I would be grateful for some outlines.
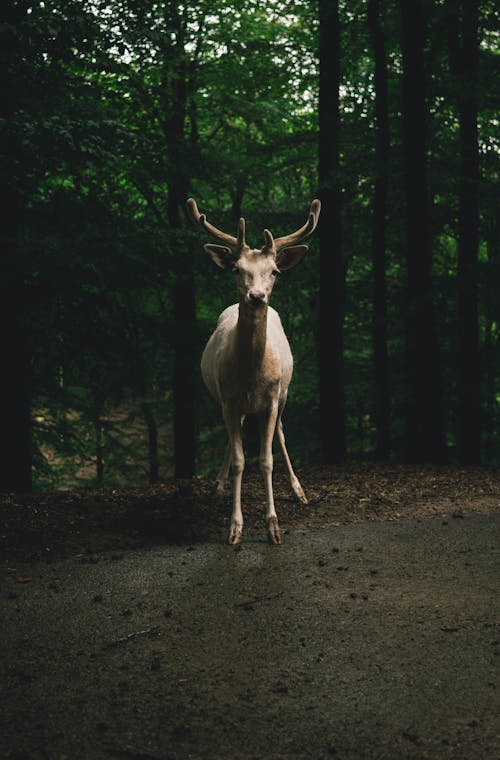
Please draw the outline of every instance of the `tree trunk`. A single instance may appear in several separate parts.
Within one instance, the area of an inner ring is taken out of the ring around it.
[[[496,449],[499,441],[500,421],[497,399],[500,392],[500,345],[496,326],[498,306],[498,295],[495,289],[495,279],[490,277],[491,283],[485,290],[484,307],[485,325],[484,330],[483,357],[484,373],[484,451],[483,455],[486,462],[494,461]],[[488,263],[488,270],[492,275],[500,270],[498,261],[499,219],[493,215],[486,226],[486,239]]]
[[[30,301],[25,280],[24,265],[18,243],[22,222],[23,210],[26,204],[20,184],[23,178],[19,163],[20,147],[20,137],[7,128],[3,134],[3,155],[0,188],[2,207],[0,282],[0,340],[2,363],[0,374],[0,391],[2,444],[2,453],[0,457],[0,492],[28,492],[32,490],[32,437],[31,414],[32,386],[32,338],[30,320]],[[1,71],[2,97],[0,101],[0,115],[7,125],[19,106],[18,81],[12,75],[19,58],[18,35],[7,33],[2,36],[3,46],[1,60]],[[5,27],[15,29],[22,21],[26,9],[10,2],[4,6],[2,15]]]
[[[186,250],[174,256],[176,276],[173,297],[173,338],[174,356],[173,387],[174,457],[174,477],[179,478],[190,478],[194,475],[196,455],[195,398],[196,358],[196,313],[193,263],[194,257],[192,251]],[[186,193],[179,192],[180,182],[169,182],[168,203],[168,213],[171,230],[180,230],[179,206],[185,205]],[[179,242],[174,244],[180,248],[186,243],[179,237]]]
[[[4,195],[4,233],[7,233],[3,249],[3,262],[0,278],[2,285],[0,289],[0,336],[3,360],[0,376],[0,388],[2,431],[3,444],[0,459],[0,492],[30,492],[32,488],[32,435],[31,412],[32,382],[32,342],[29,321],[29,302],[19,261],[19,255],[15,241],[12,237],[15,233],[11,228],[13,220],[10,198]]]
[[[390,419],[390,396],[387,339],[387,295],[386,272],[386,225],[388,182],[389,126],[388,99],[388,80],[384,36],[379,17],[380,0],[368,0],[368,24],[374,57],[375,73],[376,163],[376,171],[373,204],[372,223],[373,300],[373,326],[372,330],[375,392],[376,454],[378,458],[385,459],[389,457],[391,442]]]
[[[406,420],[405,456],[409,461],[420,462],[427,461],[438,463],[446,460],[445,430],[440,371],[440,354],[436,327],[432,288],[432,251],[427,173],[424,56],[425,33],[422,0],[400,0],[403,62],[403,141],[407,236],[406,254],[407,268],[406,361],[408,390]]]
[[[94,434],[95,454],[96,476],[98,483],[102,483],[104,476],[104,443],[103,434],[102,411],[103,409],[102,404],[98,398],[98,394],[96,392],[94,401],[93,418]]]
[[[148,453],[149,475],[149,484],[157,484],[159,477],[158,437],[158,430],[155,418],[151,408],[151,405],[144,401],[141,406],[148,433]]]
[[[319,376],[320,440],[323,463],[328,464],[343,460],[346,455],[346,440],[343,331],[345,296],[345,267],[342,255],[341,236],[341,192],[339,171],[340,167],[340,120],[339,97],[340,71],[340,28],[338,2],[320,0],[319,7],[320,32],[319,41],[320,70],[319,77],[319,196],[322,202],[322,209],[319,225],[320,257],[319,285],[320,289],[319,322]]]
[[[242,177],[236,177],[233,188],[231,192],[232,204],[231,214],[237,223],[242,214],[242,203],[245,191],[247,186],[246,179]]]
[[[457,102],[459,122],[459,151],[460,159],[458,227],[458,289],[457,332],[460,337],[457,355],[458,412],[458,454],[460,462],[466,464],[479,463],[481,459],[481,404],[480,359],[478,319],[478,236],[479,214],[479,162],[477,120],[478,113],[477,96],[478,72],[478,0],[463,0],[457,3],[448,3],[450,55],[451,69],[457,83]]]
[[[174,364],[173,389],[175,450],[174,455],[174,473],[176,478],[191,478],[195,470],[196,448],[195,408],[195,380],[197,367],[195,358],[196,338],[196,326],[194,281],[192,261],[194,255],[189,251],[184,251],[185,255],[182,271],[178,268],[174,292],[173,312],[174,316]]]
[[[176,478],[191,478],[195,472],[196,450],[195,406],[196,350],[196,321],[195,290],[192,252],[182,249],[186,244],[180,232],[182,227],[180,209],[185,207],[187,195],[186,157],[187,149],[184,132],[187,109],[187,61],[181,55],[172,70],[166,63],[165,90],[165,132],[169,153],[169,163],[167,209],[169,227],[174,233],[172,240],[176,249],[173,256],[176,276],[173,297],[173,341],[174,347],[173,396],[174,450],[174,474]],[[183,50],[181,22],[180,22],[178,44],[179,50]]]

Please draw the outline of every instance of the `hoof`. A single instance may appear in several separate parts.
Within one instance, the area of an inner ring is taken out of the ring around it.
[[[278,522],[277,517],[271,517],[266,521],[267,525],[268,539],[269,543],[274,545],[278,545],[282,544],[282,537],[280,528]]]
[[[237,545],[241,543],[242,539],[242,526],[236,525],[231,525],[231,526],[227,540],[227,545]]]
[[[300,502],[304,504],[308,504],[308,500],[305,494],[303,489],[298,480],[295,480],[292,484],[293,492],[294,490],[295,495]]]
[[[305,494],[301,488],[301,492],[296,494],[299,501],[304,504],[308,504],[309,503],[307,498]]]

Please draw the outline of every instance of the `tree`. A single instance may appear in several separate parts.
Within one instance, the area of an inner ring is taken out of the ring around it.
[[[8,0],[2,9],[1,36],[3,91],[1,113],[3,134],[2,179],[3,223],[2,228],[3,246],[2,269],[0,273],[0,323],[2,352],[5,359],[5,369],[1,374],[2,429],[5,442],[4,453],[0,460],[0,490],[30,491],[32,484],[32,431],[31,408],[33,389],[34,337],[33,300],[30,288],[32,262],[27,257],[22,242],[31,202],[38,191],[44,176],[59,163],[62,145],[66,148],[74,136],[72,119],[67,104],[72,98],[74,82],[70,68],[71,60],[77,57],[73,44],[78,30],[84,27],[92,39],[92,24],[73,0],[47,9],[43,3],[32,8],[29,3]],[[51,127],[54,131],[51,143],[47,138]]]
[[[4,134],[4,154],[2,158],[2,261],[0,275],[0,329],[2,353],[4,360],[0,388],[3,452],[0,458],[0,491],[30,491],[32,486],[31,413],[31,344],[29,324],[27,318],[29,301],[26,293],[25,274],[18,242],[22,224],[24,199],[16,179],[19,173],[20,141],[14,130],[10,129]],[[0,114],[3,124],[11,124],[19,107],[20,89],[25,83],[23,79],[23,54],[20,50],[19,27],[26,10],[14,3],[7,3],[3,10],[2,57],[2,96]]]
[[[367,18],[375,65],[375,119],[376,139],[375,180],[372,219],[372,253],[374,286],[373,291],[373,344],[376,432],[376,455],[381,458],[388,458],[391,448],[389,370],[387,342],[387,294],[386,271],[386,223],[388,188],[389,132],[388,79],[384,35],[380,20],[380,0],[368,0]]]
[[[188,478],[194,476],[196,457],[195,397],[196,358],[196,314],[193,258],[191,250],[181,251],[185,243],[179,234],[183,227],[181,211],[185,206],[189,181],[186,158],[188,151],[185,129],[187,116],[190,61],[186,53],[186,34],[188,19],[185,12],[181,13],[177,3],[167,4],[169,16],[167,23],[170,33],[164,55],[161,94],[165,124],[164,130],[168,151],[167,180],[167,211],[169,227],[173,233],[175,277],[173,298],[174,360],[173,385],[174,459],[174,473],[177,478]]]
[[[455,93],[459,123],[459,153],[460,157],[458,187],[459,204],[458,211],[458,264],[457,279],[458,293],[457,316],[457,332],[460,337],[457,353],[458,410],[458,452],[460,461],[465,464],[478,463],[481,458],[481,397],[478,313],[478,265],[479,187],[478,106],[477,99],[478,77],[478,0],[464,0],[458,3],[447,3],[449,26],[449,46],[450,68],[456,82]]]
[[[323,205],[319,224],[320,256],[319,356],[320,440],[323,463],[332,463],[345,459],[346,447],[343,328],[345,292],[345,267],[342,254],[341,233],[340,140],[340,117],[339,96],[340,74],[340,24],[338,3],[327,0],[320,0],[319,7],[320,28],[319,45],[319,194]]]
[[[201,3],[182,6],[171,1],[159,5],[152,0],[139,7],[133,2],[118,3],[119,30],[115,31],[114,47],[129,57],[127,64],[117,60],[119,75],[118,87],[128,95],[127,121],[131,126],[132,140],[124,147],[130,166],[130,175],[166,236],[174,280],[172,287],[173,407],[174,437],[174,467],[177,477],[189,477],[194,473],[196,449],[195,406],[198,365],[194,282],[195,262],[200,256],[198,243],[191,246],[191,237],[184,223],[183,211],[189,188],[210,187],[216,198],[230,198],[233,215],[240,215],[246,187],[251,184],[253,192],[271,194],[277,183],[268,181],[276,167],[292,165],[291,150],[274,149],[277,131],[280,135],[284,127],[276,128],[276,91],[281,94],[289,84],[290,68],[284,61],[297,57],[297,51],[286,48],[283,64],[274,66],[274,76],[269,76],[269,49],[275,48],[277,57],[283,55],[283,35],[276,37],[279,14],[266,15],[256,8],[254,2],[237,3],[229,15],[227,3]],[[101,14],[109,14],[109,3],[102,3]],[[253,76],[245,74],[251,60]],[[259,108],[254,108],[258,92]]]
[[[132,129],[124,147],[129,165],[129,176],[143,196],[169,248],[169,257],[173,274],[171,342],[173,351],[172,396],[174,439],[174,473],[177,478],[191,477],[195,472],[196,450],[195,408],[196,368],[196,318],[193,255],[186,247],[184,208],[190,182],[190,166],[187,124],[193,98],[192,80],[195,76],[197,45],[191,57],[187,52],[188,46],[194,42],[190,25],[198,24],[198,39],[203,33],[203,12],[168,1],[159,6],[154,2],[145,3],[140,9],[134,1],[121,5],[120,24],[116,42],[131,59],[126,66],[119,59],[115,65],[120,74],[119,89],[126,90],[129,98],[128,119]],[[192,121],[191,138],[196,138],[196,123]],[[155,434],[148,414],[150,436]],[[102,8],[105,15],[110,8]],[[132,144],[136,149],[132,157]]]
[[[427,117],[424,60],[425,26],[422,0],[411,2],[400,0],[403,76],[402,88],[403,100],[403,154],[407,233],[406,250],[407,282],[406,347],[407,395],[405,457],[411,461],[443,462],[446,456],[443,400],[442,400],[440,354],[435,319],[432,282],[432,243],[427,171],[426,118]]]
[[[231,283],[218,277],[203,254],[200,236],[184,218],[186,197],[191,194],[218,225],[231,230],[244,215],[251,242],[257,244],[265,226],[278,236],[302,223],[303,210],[318,193],[323,205],[318,231],[302,264],[272,295],[293,349],[296,369],[287,406],[286,426],[296,462],[339,461],[346,456],[392,456],[418,461],[443,459],[445,431],[452,456],[478,462],[481,431],[483,460],[498,458],[498,224],[497,220],[498,146],[495,45],[497,25],[493,0],[386,5],[378,0],[312,4],[302,0],[207,0],[179,5],[170,0],[13,0],[5,5],[1,54],[5,78],[2,106],[3,256],[0,277],[4,363],[2,396],[5,444],[0,488],[29,490],[32,465],[36,488],[95,482],[95,472],[103,485],[212,473],[217,465],[224,432],[219,414],[205,399],[199,376],[199,357],[219,314],[235,295]]]

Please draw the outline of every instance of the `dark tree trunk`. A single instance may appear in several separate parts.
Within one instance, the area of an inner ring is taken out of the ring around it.
[[[22,222],[23,210],[26,204],[20,184],[23,178],[18,159],[21,150],[18,136],[9,128],[3,131],[2,170],[0,180],[0,192],[2,200],[2,220],[0,236],[1,255],[0,262],[0,341],[2,364],[0,372],[0,414],[2,438],[2,453],[0,457],[0,492],[29,492],[32,488],[32,437],[31,414],[32,390],[32,337],[30,319],[30,301],[26,286],[24,265],[18,243]],[[18,35],[10,32],[22,23],[26,9],[9,1],[3,9],[2,16],[6,32],[2,35],[1,70],[2,97],[0,101],[0,115],[7,125],[18,107],[19,82],[14,75],[19,57]]]
[[[173,377],[174,433],[174,474],[176,478],[190,478],[194,475],[196,459],[196,431],[195,410],[196,388],[196,310],[193,259],[192,253],[188,250],[182,251],[185,242],[179,234],[175,244],[178,249],[174,258],[176,265],[173,311],[174,372]],[[168,201],[168,216],[171,230],[180,230],[180,207],[186,205],[185,178],[178,176],[169,182]]]
[[[237,222],[242,215],[242,204],[244,195],[247,185],[245,178],[241,177],[237,177],[235,181],[234,187],[231,193],[232,201],[232,206],[231,213],[237,224]]]
[[[104,475],[104,460],[103,455],[104,451],[103,444],[103,434],[101,421],[98,417],[94,422],[95,440],[95,447],[96,477],[98,482],[102,483]]]
[[[376,170],[373,205],[372,222],[373,301],[373,344],[375,396],[376,442],[376,455],[381,459],[389,458],[391,444],[389,372],[387,342],[387,295],[386,272],[386,225],[388,182],[389,127],[388,96],[388,80],[384,36],[379,17],[380,0],[368,0],[368,24],[374,56],[375,77],[376,161]]]
[[[196,453],[195,398],[196,360],[195,356],[196,338],[195,298],[192,256],[190,251],[184,251],[186,255],[183,259],[182,271],[178,268],[174,292],[173,312],[174,316],[174,368],[173,387],[175,447],[174,456],[174,470],[176,478],[190,478],[194,475]]]
[[[495,448],[499,441],[500,421],[497,399],[500,389],[500,344],[497,334],[496,326],[498,306],[498,295],[495,288],[495,279],[491,277],[491,284],[485,288],[484,310],[485,320],[483,351],[484,379],[484,457],[485,461],[493,461],[495,456]],[[498,218],[492,217],[486,227],[486,237],[488,264],[488,270],[493,275],[500,270],[499,263],[497,259],[499,253],[498,246],[500,224]]]
[[[0,385],[2,433],[3,444],[0,459],[0,492],[28,492],[32,490],[32,436],[31,413],[32,381],[32,342],[29,321],[29,301],[25,286],[16,243],[15,219],[16,209],[12,208],[12,197],[4,196],[4,215],[3,263],[0,274],[1,285],[0,290],[0,334],[3,358]]]
[[[403,137],[407,238],[406,252],[407,262],[406,364],[408,385],[407,398],[405,456],[410,461],[419,462],[428,461],[438,463],[446,460],[445,428],[440,371],[440,354],[436,327],[432,288],[432,251],[427,173],[424,56],[425,31],[422,0],[400,0],[403,62]]]
[[[465,464],[478,463],[481,459],[481,412],[480,357],[478,321],[478,236],[479,214],[479,164],[477,118],[478,114],[477,95],[478,73],[478,0],[463,0],[456,3],[448,3],[450,54],[451,69],[457,83],[457,101],[459,121],[459,146],[460,160],[458,230],[458,296],[457,331],[460,336],[457,353],[458,419],[458,459]]]
[[[173,298],[173,335],[174,359],[173,382],[174,458],[174,474],[176,478],[191,478],[195,472],[196,450],[195,401],[196,353],[196,315],[193,256],[189,250],[185,251],[178,250],[173,257],[176,264],[176,277]],[[179,192],[179,182],[169,184],[168,203],[169,220],[171,229],[180,231],[179,206],[185,204],[186,194]],[[185,245],[179,233],[177,245],[181,247]]]
[[[319,77],[319,196],[322,202],[322,210],[319,225],[320,259],[319,352],[320,443],[323,463],[328,464],[340,461],[346,457],[346,439],[343,330],[345,297],[345,267],[342,254],[341,239],[341,192],[339,171],[340,167],[340,120],[339,97],[340,71],[340,28],[338,2],[327,0],[320,0],[319,7],[320,32],[319,41],[320,72]]]
[[[193,257],[188,250],[181,250],[186,244],[181,233],[182,226],[180,209],[185,207],[187,194],[185,122],[187,111],[187,62],[181,58],[173,69],[166,67],[165,87],[166,99],[165,106],[166,114],[165,132],[169,153],[169,166],[167,208],[169,228],[173,232],[172,239],[177,249],[173,257],[176,275],[173,298],[173,335],[174,355],[173,388],[174,455],[174,474],[176,478],[191,478],[195,472],[196,450],[195,403],[196,351],[196,317]],[[178,39],[182,40],[182,23],[180,22]]]
[[[258,464],[258,459],[260,452],[260,431],[257,417],[254,415],[246,415],[244,426],[244,438],[247,460],[246,466],[252,466],[252,464]]]
[[[92,420],[94,428],[95,465],[96,467],[96,478],[99,483],[102,483],[104,476],[104,457],[105,451],[103,429],[103,412],[104,408],[101,394],[96,387],[93,392],[94,400],[92,412]]]

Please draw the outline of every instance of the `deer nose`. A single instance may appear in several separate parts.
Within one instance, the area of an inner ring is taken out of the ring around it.
[[[249,290],[249,296],[250,302],[254,304],[262,304],[266,303],[266,292],[259,290]]]

